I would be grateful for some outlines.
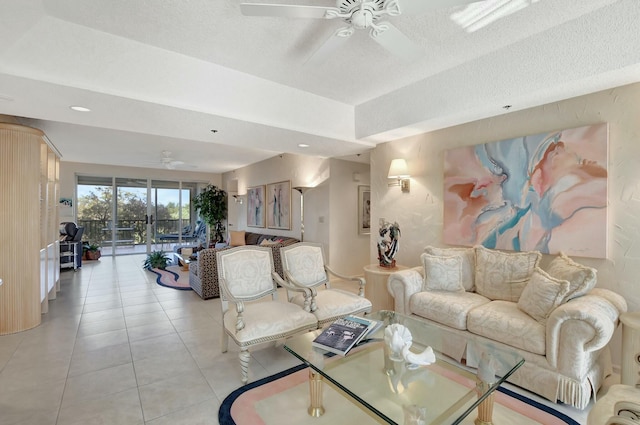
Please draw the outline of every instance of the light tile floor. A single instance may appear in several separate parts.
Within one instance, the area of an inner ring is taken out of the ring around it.
[[[117,257],[102,257],[100,261],[86,262],[76,273],[70,270],[61,272],[61,289],[56,299],[49,302],[49,313],[42,315],[42,324],[34,329],[10,335],[0,336],[0,425],[42,425],[101,424],[127,425],[148,424],[217,424],[219,405],[229,393],[241,385],[237,346],[230,342],[228,353],[220,352],[220,299],[204,301],[192,291],[179,291],[157,285],[152,274],[142,269],[143,254]],[[256,380],[298,364],[297,360],[280,346],[272,345],[254,353],[250,366],[250,380]]]
[[[61,272],[61,290],[49,304],[49,313],[42,315],[42,324],[34,329],[0,337],[0,425],[54,425],[99,424],[115,425],[216,424],[220,404],[228,394],[240,386],[238,349],[231,341],[227,354],[220,351],[220,325],[221,307],[219,299],[203,300],[192,291],[179,291],[157,285],[152,274],[142,269],[143,254],[117,257],[103,256],[99,261],[87,262],[76,273],[70,270]],[[296,365],[298,361],[278,345],[270,345],[252,353],[250,380],[256,380]],[[552,405],[581,423],[585,423],[586,413],[567,407]]]

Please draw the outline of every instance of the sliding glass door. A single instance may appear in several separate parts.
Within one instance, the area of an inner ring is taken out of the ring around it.
[[[193,235],[196,227],[195,216],[190,201],[195,194],[198,183],[110,177],[77,176],[77,225],[85,227],[84,239],[91,243],[101,246],[103,255],[114,255],[150,252],[155,249],[169,251],[177,244],[193,241]]]
[[[153,227],[155,244],[160,245],[163,249],[178,244],[182,244],[188,242],[193,242],[195,238],[195,233],[197,225],[194,212],[192,208],[191,200],[195,195],[197,184],[185,182],[163,181],[153,180],[151,184],[154,209],[153,213],[155,218]]]

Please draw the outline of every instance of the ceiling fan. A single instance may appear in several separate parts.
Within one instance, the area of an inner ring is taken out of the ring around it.
[[[341,19],[349,25],[339,29],[315,51],[307,61],[319,63],[325,60],[357,30],[368,29],[370,37],[391,53],[408,61],[414,60],[420,57],[422,53],[422,49],[388,21],[380,21],[386,15],[393,17],[403,14],[420,14],[438,8],[446,8],[473,3],[480,0],[336,0],[336,7],[311,6],[278,4],[241,3],[240,7],[243,14],[249,16],[259,16],[326,19]]]
[[[169,151],[165,150],[162,151],[161,164],[167,169],[173,170],[177,167],[175,166],[184,165],[184,161],[179,160],[175,160],[171,155],[173,154]]]

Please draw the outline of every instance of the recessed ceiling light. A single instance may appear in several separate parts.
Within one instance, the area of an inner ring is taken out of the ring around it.
[[[82,112],[90,112],[91,110],[91,109],[81,106],[70,106],[70,110],[71,109],[75,111]]]
[[[11,97],[7,95],[0,94],[0,101],[12,101],[15,100]]]
[[[302,143],[301,143],[297,145],[298,147],[303,148],[308,148],[310,145]]]

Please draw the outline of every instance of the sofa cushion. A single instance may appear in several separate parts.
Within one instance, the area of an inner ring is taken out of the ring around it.
[[[579,264],[575,262],[563,253],[560,253],[549,265],[547,272],[549,275],[555,278],[568,281],[570,285],[569,291],[565,297],[565,301],[587,294],[590,291],[595,287],[597,280],[595,269]]]
[[[462,257],[457,255],[455,256],[437,256],[424,253],[420,256],[424,271],[424,277],[423,290],[430,291],[442,291],[459,292],[465,290],[461,283],[462,277]]]
[[[468,313],[467,327],[470,332],[535,354],[545,355],[546,344],[545,337],[545,326],[518,308],[516,303],[502,300],[498,300],[476,307]]]
[[[230,246],[234,247],[239,246],[244,246],[245,244],[245,231],[231,231],[230,234]]]
[[[540,261],[541,255],[538,251],[519,252],[509,253],[488,249],[481,246],[476,246],[476,271],[475,276],[476,292],[492,300],[501,300],[517,302],[533,271]]]
[[[475,291],[475,248],[442,248],[427,246],[424,250],[425,253],[437,256],[462,256],[462,285],[466,291]]]
[[[536,320],[544,324],[551,311],[561,304],[569,291],[570,285],[568,281],[553,278],[541,269],[536,267],[517,304],[518,308],[528,314]]]
[[[264,235],[258,233],[250,232],[246,232],[245,237],[245,241],[246,245],[258,245],[259,243],[259,238]]]
[[[490,301],[477,293],[468,292],[424,291],[426,292],[419,292],[411,296],[409,303],[411,313],[444,325],[465,331],[467,327],[467,316],[471,310]]]

